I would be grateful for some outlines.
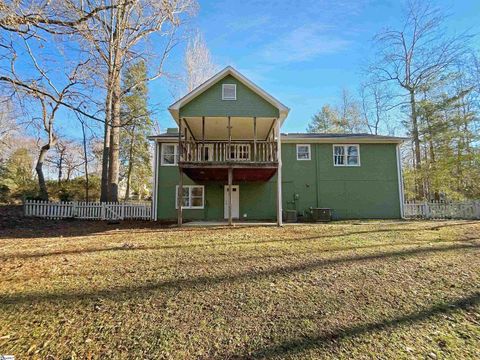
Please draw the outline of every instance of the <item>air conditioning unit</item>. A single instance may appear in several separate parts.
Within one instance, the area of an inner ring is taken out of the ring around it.
[[[285,210],[285,222],[289,223],[293,223],[297,222],[297,211],[295,210]]]
[[[315,222],[326,222],[331,221],[332,216],[332,212],[330,208],[311,208],[311,213],[312,221]]]

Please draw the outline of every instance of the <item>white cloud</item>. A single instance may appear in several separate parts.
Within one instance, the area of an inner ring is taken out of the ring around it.
[[[234,31],[254,31],[263,30],[271,24],[272,20],[271,15],[263,15],[259,16],[254,16],[247,18],[243,18],[235,20],[231,20],[227,23],[227,27]]]
[[[282,35],[272,42],[266,45],[260,53],[264,61],[272,63],[284,63],[301,62],[311,60],[321,55],[335,53],[344,50],[351,42],[329,32],[333,30],[326,26],[311,24],[300,26],[287,33]]]

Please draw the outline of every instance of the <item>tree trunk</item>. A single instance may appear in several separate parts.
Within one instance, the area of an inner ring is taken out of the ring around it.
[[[50,143],[48,143],[41,148],[35,169],[38,177],[39,191],[39,197],[43,200],[48,201],[49,199],[48,192],[47,188],[43,171],[43,164],[48,151],[50,148]]]
[[[63,173],[62,175],[63,159],[63,152],[60,152],[60,155],[58,169],[58,184],[60,184],[62,179]]]
[[[111,83],[109,79],[107,86],[107,91],[106,106],[105,115],[104,136],[104,140],[102,158],[101,190],[100,201],[104,202],[108,201],[109,179],[109,167],[110,145],[111,119],[111,106],[112,108],[111,99]]]
[[[417,198],[421,199],[424,197],[424,193],[423,178],[421,174],[421,168],[422,170],[421,161],[421,154],[419,134],[418,127],[418,122],[416,109],[416,105],[415,94],[414,90],[409,90],[410,94],[411,119],[412,121],[412,134],[414,147],[415,163],[415,167],[417,174]]]
[[[126,188],[125,199],[128,200],[130,196],[130,190],[131,174],[133,166],[133,157],[135,138],[135,126],[133,126],[132,129],[132,134],[129,151],[129,158],[127,174],[127,181]]]
[[[81,123],[82,127],[83,143],[84,161],[85,181],[85,201],[89,203],[89,181],[88,164],[87,143],[86,138],[85,125],[83,121]]]
[[[110,134],[110,150],[109,163],[108,184],[109,182],[108,191],[108,200],[117,203],[118,199],[119,165],[119,150],[121,118],[121,97],[120,75],[118,74],[114,78],[114,87],[112,97],[112,126]]]

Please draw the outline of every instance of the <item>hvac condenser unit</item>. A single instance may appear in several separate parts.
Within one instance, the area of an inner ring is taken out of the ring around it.
[[[329,208],[311,208],[311,213],[312,221],[315,222],[326,222],[331,221],[331,209]]]
[[[286,210],[285,213],[285,222],[290,223],[298,222],[297,221],[297,211],[295,210]]]

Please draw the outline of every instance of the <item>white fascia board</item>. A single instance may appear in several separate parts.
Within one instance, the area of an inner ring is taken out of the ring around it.
[[[318,138],[311,138],[308,137],[304,138],[290,138],[292,139],[285,138],[281,138],[282,143],[330,143],[354,144],[357,143],[391,143],[398,144],[403,143],[406,139],[401,138],[395,139],[377,139],[357,137],[340,137]]]
[[[286,118],[290,110],[289,108],[255,84],[232,67],[228,66],[222,70],[211,78],[171,105],[168,109],[170,113],[178,124],[179,118],[179,112],[180,108],[205,91],[222,78],[228,75],[231,75],[239,80],[246,86],[279,110],[279,115],[280,123],[282,124],[284,119]]]

